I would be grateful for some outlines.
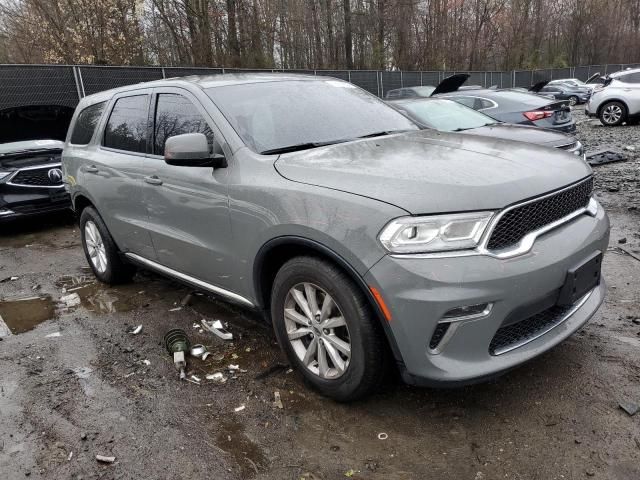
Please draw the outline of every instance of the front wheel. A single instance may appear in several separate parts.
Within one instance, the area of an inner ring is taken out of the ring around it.
[[[573,106],[577,105],[579,102],[579,98],[576,96],[570,96],[568,100],[569,100],[570,105]]]
[[[97,211],[91,207],[87,207],[81,212],[79,224],[83,249],[88,262],[95,276],[101,281],[108,284],[117,284],[129,281],[135,273],[134,267],[122,260],[117,247],[106,226]]]
[[[277,339],[292,365],[296,366],[309,383],[322,394],[339,401],[352,401],[370,394],[382,381],[386,365],[386,353],[384,341],[377,321],[363,293],[346,274],[328,262],[312,257],[297,257],[287,262],[277,273],[272,290],[271,313]]]
[[[606,126],[616,126],[620,125],[625,121],[627,113],[625,105],[620,102],[613,101],[605,104],[600,108],[599,118],[602,124]]]

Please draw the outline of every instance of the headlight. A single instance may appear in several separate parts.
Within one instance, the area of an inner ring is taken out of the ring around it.
[[[0,181],[6,177],[8,177],[12,172],[0,171]]]
[[[455,250],[472,249],[477,246],[494,212],[474,212],[459,214],[412,217],[403,217],[393,220],[380,232],[379,239],[383,246],[391,253],[425,253]]]

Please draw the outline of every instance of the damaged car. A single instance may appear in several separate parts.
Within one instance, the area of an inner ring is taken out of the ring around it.
[[[0,144],[0,222],[65,210],[69,210],[71,206],[69,195],[64,189],[61,165],[61,155],[64,143],[56,140],[31,140]]]
[[[318,392],[340,401],[352,401],[374,392],[391,366],[395,366],[406,382],[421,385],[459,385],[493,378],[553,348],[583,326],[602,304],[606,289],[599,270],[609,235],[609,219],[593,195],[593,172],[582,159],[565,151],[500,139],[423,129],[375,96],[347,82],[324,77],[283,74],[234,74],[164,80],[123,87],[82,98],[73,119],[63,155],[64,176],[79,220],[81,240],[88,263],[99,280],[111,284],[130,280],[137,266],[149,269],[243,306],[263,312],[291,364]],[[101,112],[83,144],[72,142],[81,119],[90,108]]]
[[[616,126],[626,123],[637,124],[640,120],[640,69],[629,69],[610,74],[605,80],[604,84],[596,86],[591,97],[585,107],[585,114],[590,117],[597,117],[604,126]]]
[[[471,135],[479,135],[487,137],[509,140],[527,142],[550,147],[559,148],[579,156],[584,157],[584,149],[582,143],[572,136],[553,130],[524,125],[516,125],[501,122],[483,113],[451,100],[439,98],[417,98],[399,100],[388,101],[386,102],[407,116],[423,128],[431,128],[448,132],[458,132]]]

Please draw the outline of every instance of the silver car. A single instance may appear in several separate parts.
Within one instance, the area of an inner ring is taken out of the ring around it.
[[[77,214],[85,255],[97,278],[110,284],[130,280],[136,265],[153,270],[265,314],[290,361],[319,392],[344,402],[372,393],[390,367],[396,366],[406,382],[424,385],[464,384],[494,377],[552,348],[584,325],[596,311],[606,295],[599,267],[609,239],[609,218],[592,195],[592,171],[581,158],[563,151],[499,139],[423,130],[382,101],[349,83],[322,77],[247,74],[173,79],[125,87],[83,98],[75,113],[63,154],[64,176]]]
[[[640,68],[621,71],[610,74],[605,80],[604,84],[596,86],[592,95],[586,105],[585,112],[587,116],[598,117],[604,126],[616,126],[625,122],[637,124],[640,119]]]

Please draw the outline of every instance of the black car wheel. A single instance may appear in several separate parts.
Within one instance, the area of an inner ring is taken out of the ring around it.
[[[576,96],[573,95],[568,98],[568,99],[571,106],[574,106],[578,104],[579,102],[579,98]]]
[[[297,257],[287,262],[277,273],[272,290],[271,307],[272,320],[278,342],[291,362],[311,385],[322,394],[339,401],[352,401],[368,395],[380,384],[385,374],[386,356],[385,344],[373,312],[363,293],[346,274],[328,262],[312,257]]]
[[[622,124],[625,120],[627,115],[626,106],[620,102],[616,101],[606,102],[600,109],[599,118],[602,124],[606,126],[617,126]]]
[[[79,220],[82,245],[88,262],[95,276],[102,282],[109,284],[123,283],[129,281],[135,273],[135,268],[122,260],[116,245],[101,217],[93,207],[87,207],[82,212]]]

